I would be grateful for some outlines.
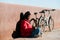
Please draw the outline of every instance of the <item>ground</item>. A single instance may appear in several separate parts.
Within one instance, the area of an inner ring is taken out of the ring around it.
[[[60,40],[60,27],[59,29],[55,29],[50,32],[47,32],[43,33],[42,37],[34,38],[17,38],[12,40]]]

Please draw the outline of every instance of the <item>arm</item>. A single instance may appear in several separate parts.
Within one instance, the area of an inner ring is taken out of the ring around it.
[[[24,31],[26,32],[30,32],[34,29],[30,24],[29,22],[25,21],[23,23],[22,21],[22,26]]]

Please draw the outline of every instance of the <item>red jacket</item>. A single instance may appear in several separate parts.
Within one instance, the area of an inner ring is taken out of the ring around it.
[[[27,37],[31,35],[33,29],[31,25],[28,20],[24,19],[26,20],[22,20],[21,23],[21,29],[20,30],[21,34],[20,35],[24,37]]]

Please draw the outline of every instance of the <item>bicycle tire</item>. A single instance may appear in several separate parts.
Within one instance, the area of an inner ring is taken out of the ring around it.
[[[49,32],[50,30],[51,32],[54,28],[54,21],[51,16],[48,21]],[[52,27],[51,25],[52,23]]]
[[[39,23],[38,23],[40,27],[42,32],[46,31],[45,30],[45,22],[44,17],[42,20],[42,15],[39,19]]]

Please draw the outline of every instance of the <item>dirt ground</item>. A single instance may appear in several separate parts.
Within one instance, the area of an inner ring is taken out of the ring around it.
[[[43,33],[42,37],[34,38],[17,38],[12,40],[60,40],[60,27],[59,29],[55,29],[51,32],[47,32]]]

